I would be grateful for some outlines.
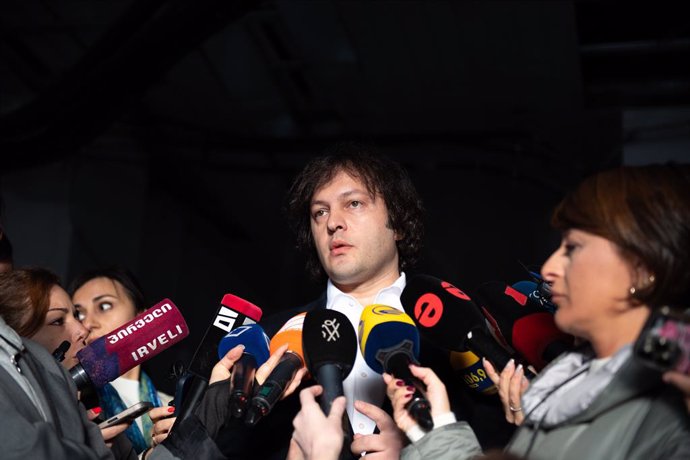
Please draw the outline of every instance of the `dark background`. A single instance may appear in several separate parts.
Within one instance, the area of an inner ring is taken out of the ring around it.
[[[281,210],[289,183],[308,159],[338,139],[371,141],[408,168],[427,207],[427,234],[420,269],[470,290],[481,282],[499,278],[510,283],[527,277],[518,260],[537,269],[559,242],[548,224],[550,211],[567,190],[590,172],[621,164],[690,160],[690,21],[682,3],[572,2],[334,1],[229,1],[3,0],[0,6],[0,185],[4,203],[3,224],[14,244],[16,265],[43,265],[56,271],[66,282],[86,268],[116,262],[130,267],[142,281],[151,304],[168,296],[184,311],[193,336],[156,360],[154,377],[167,392],[172,384],[162,380],[173,359],[188,361],[224,292],[242,296],[270,312],[303,304],[317,296],[324,286],[308,279]]]

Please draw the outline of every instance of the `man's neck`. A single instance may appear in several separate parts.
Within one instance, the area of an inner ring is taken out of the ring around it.
[[[376,296],[381,290],[390,286],[400,277],[400,273],[397,271],[389,273],[376,278],[370,279],[360,283],[346,284],[335,283],[332,279],[331,281],[340,291],[353,297],[363,306],[366,306],[375,303]]]

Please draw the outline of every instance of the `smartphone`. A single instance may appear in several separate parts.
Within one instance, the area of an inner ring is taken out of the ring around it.
[[[147,412],[153,408],[153,404],[147,401],[143,401],[135,404],[98,425],[100,429],[123,423],[129,423]]]
[[[672,370],[690,375],[690,315],[688,311],[681,311],[664,306],[652,312],[634,346],[634,355],[645,364],[660,371]]]

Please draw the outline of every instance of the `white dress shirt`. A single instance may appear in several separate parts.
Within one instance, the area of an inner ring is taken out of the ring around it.
[[[385,393],[385,385],[380,374],[373,370],[366,364],[358,344],[355,362],[349,375],[343,382],[343,388],[347,401],[346,408],[354,433],[373,434],[376,425],[373,420],[357,411],[354,407],[354,400],[360,400],[365,401],[380,407],[384,403]],[[346,315],[357,333],[361,314],[365,306],[361,305],[355,298],[342,292],[329,279],[326,293],[327,297],[326,308],[336,310]],[[401,273],[400,277],[390,286],[380,290],[375,297],[374,303],[390,306],[402,311],[403,307],[400,301],[400,296],[406,284],[405,274]]]

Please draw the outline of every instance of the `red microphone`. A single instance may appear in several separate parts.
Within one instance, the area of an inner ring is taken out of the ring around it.
[[[187,337],[189,333],[187,325],[179,310],[170,299],[165,299],[153,307],[143,312],[127,323],[96,340],[75,354],[80,363],[68,370],[79,390],[89,385],[101,387],[138,365],[152,358]]]

